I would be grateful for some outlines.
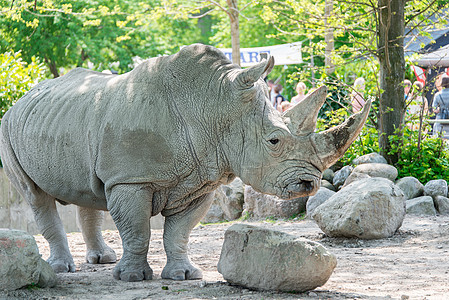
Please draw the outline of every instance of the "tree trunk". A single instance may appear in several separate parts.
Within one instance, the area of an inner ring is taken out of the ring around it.
[[[334,0],[325,0],[325,4],[324,19],[326,29],[325,38],[326,47],[325,50],[325,64],[326,74],[330,75],[331,74],[335,71],[335,67],[332,61],[332,53],[334,49],[334,38],[333,33],[334,29],[329,25],[329,21],[328,20],[332,13]]]
[[[59,74],[58,69],[54,61],[52,60],[50,60],[46,57],[44,57],[44,60],[48,67],[49,67],[50,71],[54,77],[55,78],[59,77]]]
[[[228,8],[229,6],[229,11],[231,31],[232,54],[232,62],[240,66],[240,49],[239,26],[239,16],[238,5],[237,0],[227,0]]]
[[[404,26],[404,10],[405,0],[378,0],[379,7],[378,34],[378,51],[380,67],[380,87],[383,93],[380,95],[379,112],[379,144],[381,153],[387,160],[391,164],[395,164],[398,160],[398,154],[388,154],[392,147],[388,138],[393,135],[402,136],[396,129],[400,129],[403,123],[405,108],[404,88],[403,83],[405,72],[404,50],[403,46]]]

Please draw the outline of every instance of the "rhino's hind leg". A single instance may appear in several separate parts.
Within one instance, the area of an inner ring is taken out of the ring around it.
[[[66,234],[56,208],[55,198],[46,193],[37,186],[25,172],[19,162],[10,144],[8,128],[6,125],[8,120],[5,118],[1,127],[0,140],[0,150],[5,172],[14,186],[30,205],[34,214],[34,217],[39,230],[48,242],[50,247],[50,256],[47,261],[56,272],[75,272],[75,265],[69,250]]]
[[[71,272],[75,272],[75,265],[69,250],[67,238],[63,226],[62,222],[58,214],[54,198],[40,190],[38,191],[24,193],[26,198],[30,205],[34,213],[35,220],[41,233],[48,242],[50,247],[50,256],[47,261],[49,263],[56,273]]]
[[[114,269],[113,274],[115,279],[126,281],[139,281],[151,279],[153,272],[148,263],[147,258],[150,236],[150,220],[152,209],[152,190],[137,184],[122,184],[113,187],[108,198],[108,208],[120,234],[122,240],[123,250],[123,255],[119,262]]]
[[[213,193],[209,193],[199,198],[194,202],[185,210],[173,215],[167,216],[165,219],[163,239],[165,251],[167,256],[167,263],[162,272],[162,278],[166,279],[181,280],[189,280],[202,279],[202,274],[201,270],[193,266],[188,257],[187,252],[188,239],[193,228],[197,225],[207,212],[213,200]]]
[[[104,212],[102,211],[78,206],[78,219],[87,249],[86,258],[87,262],[92,264],[115,263],[117,259],[115,253],[104,241],[101,231],[104,219]]]

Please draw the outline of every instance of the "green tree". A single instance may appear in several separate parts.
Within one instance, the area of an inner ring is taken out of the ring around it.
[[[121,72],[129,71],[133,66],[133,57],[139,57],[146,58],[152,56],[170,54],[179,50],[179,46],[201,40],[201,30],[197,25],[197,21],[186,18],[178,18],[165,12],[162,2],[154,1],[150,5],[144,2],[136,2],[128,0],[122,0],[114,2],[103,0],[62,1],[58,0],[49,0],[42,2],[29,2],[22,0],[17,0],[12,2],[0,0],[0,32],[3,38],[0,42],[0,51],[17,51],[21,49],[24,60],[29,62],[32,56],[41,57],[55,78],[59,77],[61,68],[72,68],[76,66],[86,67],[88,62],[92,63],[95,69],[101,70],[111,68],[111,64],[118,62],[117,70]]]
[[[398,139],[390,139],[391,135],[401,134],[402,130],[398,130],[403,124],[403,117],[405,109],[405,103],[402,83],[404,79],[405,67],[403,42],[406,27],[410,30],[418,30],[439,22],[438,15],[449,5],[447,1],[432,0],[416,1],[394,0],[380,0],[376,1],[364,0],[357,1],[343,0],[334,0],[333,10],[328,9],[331,1],[287,0],[289,1],[266,0],[263,16],[265,22],[271,23],[279,29],[278,36],[293,35],[304,35],[312,42],[303,44],[305,50],[312,54],[320,53],[323,70],[318,72],[323,80],[336,81],[340,79],[338,71],[352,62],[375,57],[378,61],[380,70],[378,76],[379,83],[375,97],[379,102],[379,110],[377,115],[379,134],[379,143],[382,154],[392,163],[396,163],[398,157],[391,154],[391,141],[395,142]],[[324,54],[335,65],[337,71],[333,79],[325,76]],[[330,28],[333,32],[335,50],[329,55]]]
[[[44,78],[45,66],[33,57],[31,63],[27,64],[22,60],[20,52],[14,53],[7,52],[7,53],[0,54],[0,120],[8,109],[30,89],[36,84]]]

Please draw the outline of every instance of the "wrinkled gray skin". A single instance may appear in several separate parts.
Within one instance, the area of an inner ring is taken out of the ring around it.
[[[233,64],[217,49],[202,45],[191,45],[174,55],[150,59],[129,73],[121,75],[108,75],[78,68],[59,78],[40,83],[14,105],[3,118],[1,126],[1,155],[7,175],[31,206],[40,230],[49,243],[51,250],[49,262],[56,272],[75,272],[75,266],[69,250],[64,230],[56,210],[55,201],[77,205],[89,263],[108,263],[116,261],[116,254],[104,242],[101,235],[102,211],[109,210],[123,240],[124,255],[113,271],[114,278],[126,281],[137,281],[152,278],[152,271],[147,261],[150,232],[150,217],[160,213],[165,216],[164,245],[168,260],[161,277],[178,280],[202,278],[202,272],[192,265],[187,255],[187,245],[190,232],[206,213],[211,203],[213,190],[237,176],[260,192],[271,194],[287,199],[315,193],[319,187],[321,173],[341,156],[358,134],[366,119],[369,106],[340,126],[319,134],[313,133],[318,111],[324,100],[327,89],[321,88],[283,116],[269,104],[267,84],[261,79],[270,72],[274,63],[273,58],[262,60],[257,66],[244,70]]]

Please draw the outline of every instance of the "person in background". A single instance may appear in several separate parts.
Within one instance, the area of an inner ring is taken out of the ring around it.
[[[278,84],[274,87],[275,95],[275,107],[278,111],[282,112],[281,108],[281,104],[286,101],[285,97],[281,94],[283,89],[282,85]]]
[[[420,128],[419,121],[422,115],[424,117],[428,115],[428,103],[425,97],[422,96],[424,86],[422,82],[415,81],[412,87],[412,91],[410,97],[409,96],[410,101],[407,101],[407,109],[406,114],[408,121],[408,127],[412,130],[416,130]]]
[[[442,81],[442,78],[448,75],[444,72],[441,72],[441,73],[437,75],[435,82],[435,86],[439,93],[442,89],[443,89],[441,85]]]
[[[359,77],[354,81],[353,88],[351,95],[352,101],[351,99],[352,109],[354,113],[355,113],[359,112],[366,102],[364,98],[365,83],[365,79],[361,77]]]
[[[269,89],[270,101],[274,108],[275,106],[276,108],[275,95],[275,86],[276,86],[273,80],[268,80],[267,84],[268,84]]]
[[[404,89],[404,99],[409,99],[409,96],[412,85],[411,81],[407,79],[405,79],[403,83]]]
[[[294,105],[302,101],[305,97],[306,85],[303,83],[305,82],[298,82],[296,86],[296,89],[297,95],[295,96],[291,99],[291,103]]]
[[[413,83],[413,87],[412,92],[410,97],[411,101],[409,103],[407,111],[409,114],[419,116],[421,112],[422,108],[424,108],[424,115],[426,115],[428,111],[428,105],[422,95],[422,91],[424,86],[422,82],[416,81]]]
[[[442,90],[435,94],[432,105],[433,110],[436,114],[436,120],[449,119],[449,76],[444,74],[441,78],[441,84]],[[438,135],[443,129],[443,124],[435,122],[433,128],[433,135]]]
[[[281,103],[281,110],[280,110],[282,113],[294,106],[294,104],[288,101],[285,101]]]

